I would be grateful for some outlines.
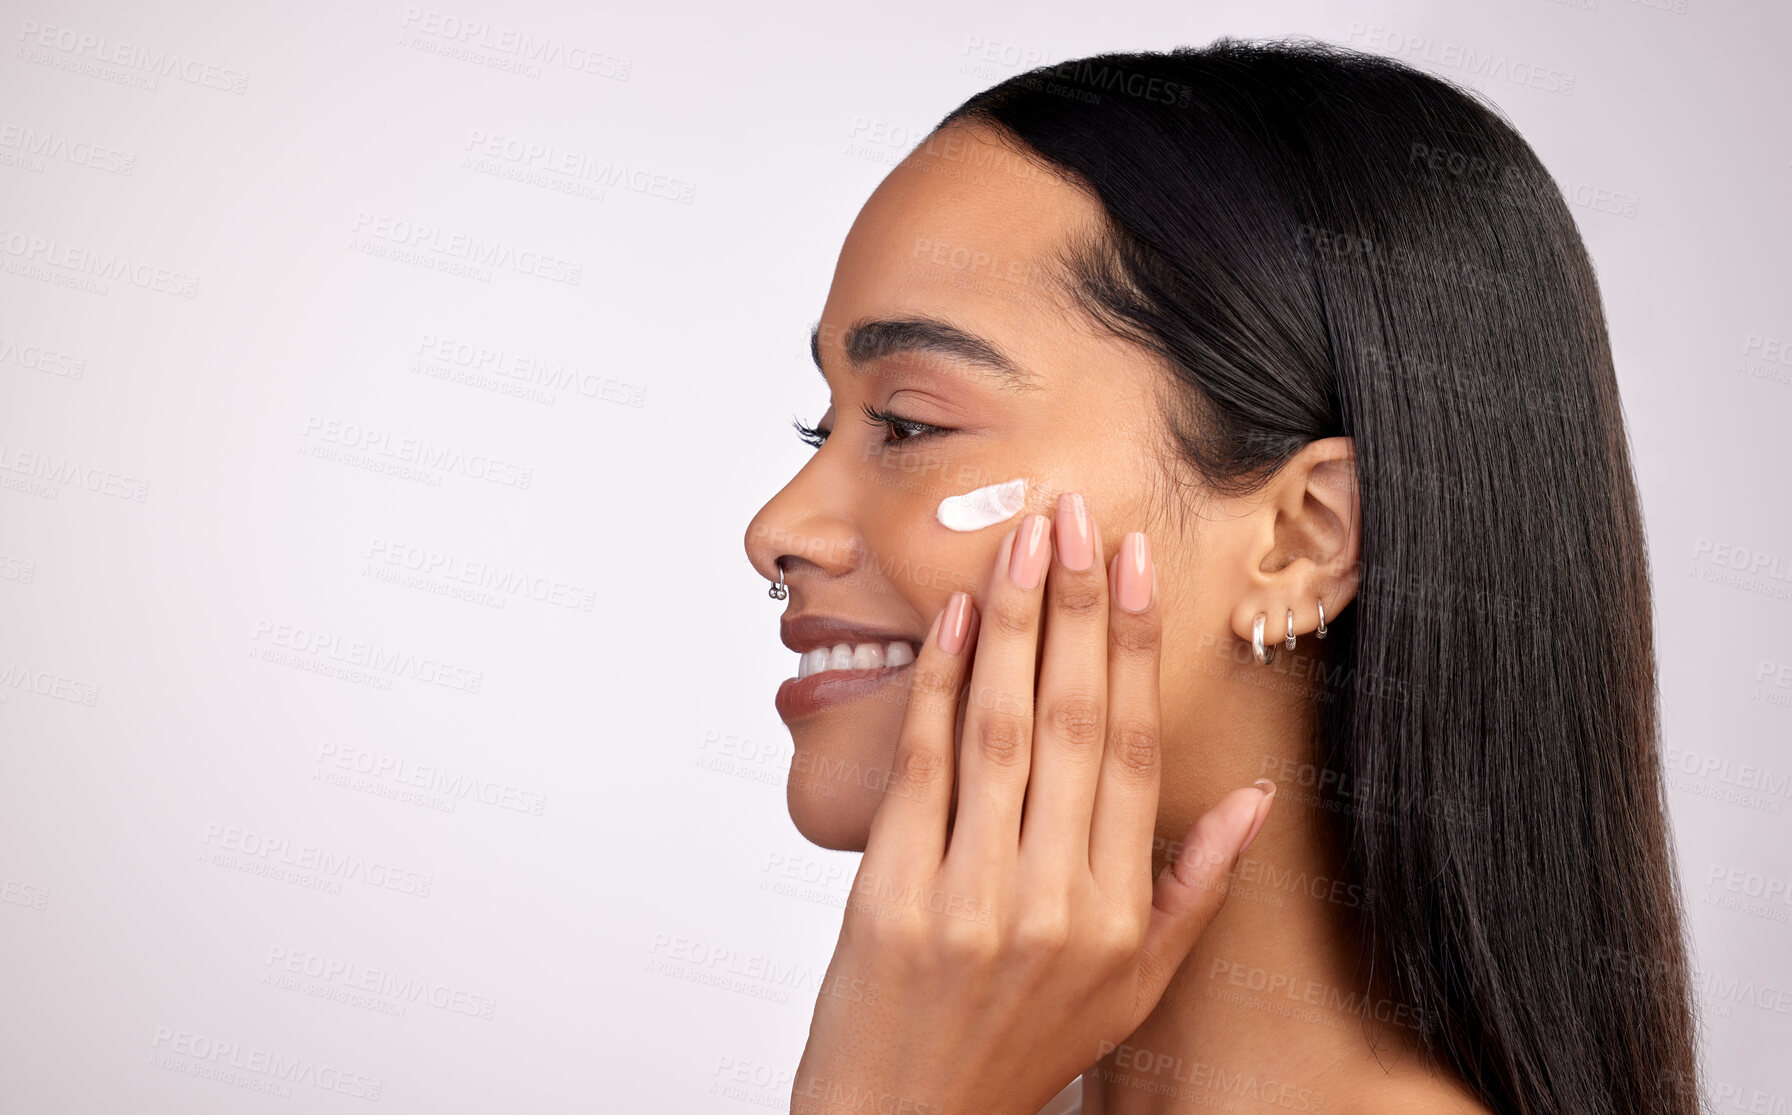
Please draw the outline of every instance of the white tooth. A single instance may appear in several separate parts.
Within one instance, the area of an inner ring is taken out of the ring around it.
[[[884,665],[891,667],[905,665],[914,661],[915,655],[906,642],[896,641],[888,644],[885,653]]]
[[[806,676],[826,670],[829,651],[824,647],[818,647],[805,652],[803,656],[803,672],[801,676]]]
[[[882,668],[885,664],[886,648],[884,644],[868,643],[854,646],[852,656],[852,669],[861,670]]]
[[[851,644],[841,643],[834,646],[828,656],[826,669],[833,670],[847,670],[852,668],[853,648]]]

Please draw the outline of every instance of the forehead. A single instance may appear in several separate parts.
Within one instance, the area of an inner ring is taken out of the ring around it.
[[[1047,366],[1054,339],[1068,329],[1069,302],[1062,284],[1060,255],[1073,239],[1099,226],[1100,207],[1086,192],[1026,157],[987,128],[953,125],[925,139],[872,193],[845,239],[823,316],[820,343],[837,346],[850,323],[867,318],[937,317],[998,340],[1019,363]]]

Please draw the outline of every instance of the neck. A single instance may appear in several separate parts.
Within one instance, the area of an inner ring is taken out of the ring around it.
[[[1367,967],[1359,962],[1357,917],[1366,896],[1344,876],[1311,766],[1314,702],[1298,697],[1265,701],[1262,674],[1248,674],[1239,685],[1213,686],[1200,696],[1202,715],[1165,722],[1233,726],[1224,739],[1193,731],[1179,737],[1196,741],[1165,764],[1164,801],[1176,790],[1182,801],[1209,799],[1263,774],[1278,782],[1272,816],[1239,861],[1225,904],[1202,935],[1151,1014],[1123,1044],[1109,1051],[1085,1078],[1085,1106],[1090,1115],[1151,1115],[1187,1111],[1190,1104],[1235,1112],[1348,1111],[1359,1104],[1365,1084],[1427,1075],[1414,1050],[1418,1021],[1411,1010],[1368,988]],[[1179,840],[1195,817],[1164,818]],[[1274,681],[1296,690],[1285,675]]]

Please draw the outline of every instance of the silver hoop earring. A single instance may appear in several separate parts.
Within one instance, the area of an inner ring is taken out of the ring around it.
[[[1259,612],[1254,619],[1253,628],[1253,652],[1256,662],[1260,665],[1268,665],[1274,660],[1274,649],[1266,646],[1264,636],[1266,613]]]
[[[1296,644],[1296,637],[1294,629],[1294,618],[1292,609],[1287,610],[1287,621],[1286,630],[1285,647],[1291,650],[1295,648]]]
[[[1315,633],[1317,638],[1323,639],[1328,631],[1325,622],[1325,615],[1323,607],[1323,599],[1318,600],[1319,614],[1319,625]]]
[[[777,562],[778,570],[778,581],[768,588],[768,595],[775,600],[785,600],[789,594],[786,586],[780,557]]]

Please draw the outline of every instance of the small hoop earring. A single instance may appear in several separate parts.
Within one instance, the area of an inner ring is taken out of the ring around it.
[[[1294,616],[1291,608],[1287,612],[1286,638],[1284,643],[1285,647],[1291,650],[1295,648],[1296,644],[1296,637],[1294,629]]]
[[[777,562],[778,570],[778,581],[768,588],[768,595],[775,600],[785,600],[789,594],[786,586],[780,557]]]
[[[1319,625],[1315,633],[1317,638],[1323,639],[1328,631],[1325,622],[1325,615],[1323,607],[1323,599],[1318,600],[1319,614]]]
[[[1253,628],[1253,652],[1256,662],[1260,665],[1268,665],[1274,660],[1274,648],[1266,647],[1264,636],[1266,613],[1259,612],[1254,619]]]

